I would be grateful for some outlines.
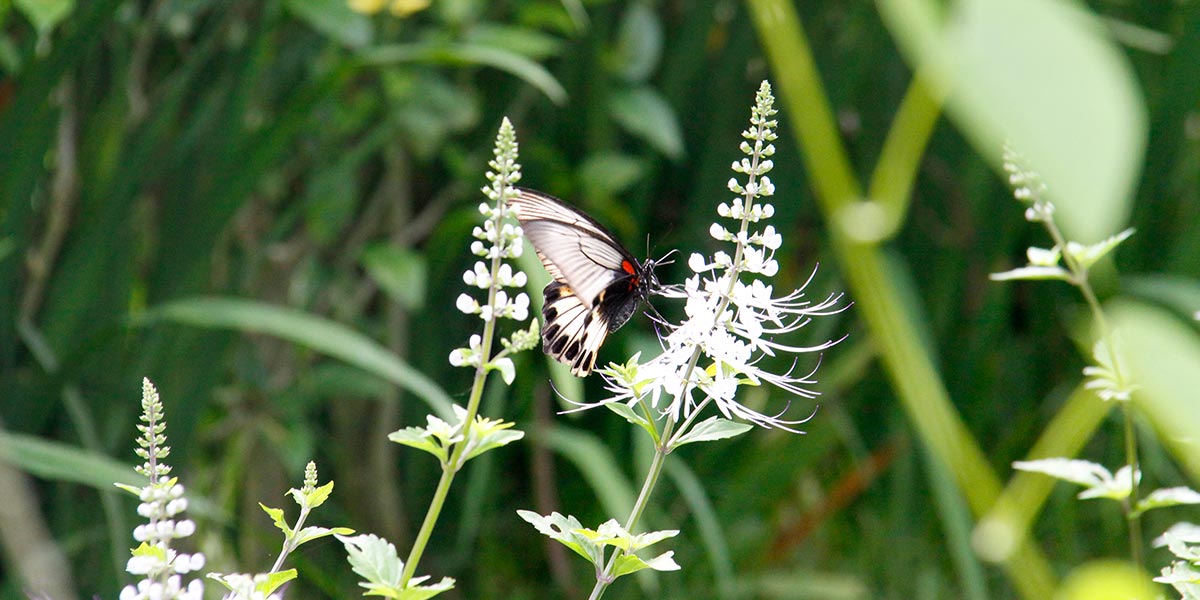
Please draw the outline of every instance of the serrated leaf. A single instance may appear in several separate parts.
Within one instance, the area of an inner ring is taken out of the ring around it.
[[[388,435],[388,439],[393,442],[422,450],[435,456],[443,464],[449,459],[445,448],[434,442],[425,429],[414,427],[409,427],[393,432]]]
[[[636,535],[633,538],[632,550],[636,551],[655,544],[665,539],[677,536],[680,530],[659,530],[661,531],[648,532]]]
[[[610,402],[603,404],[606,408],[624,418],[627,422],[637,425],[647,432],[656,443],[660,442],[659,433],[655,426],[643,416],[638,414],[633,408],[622,402]]]
[[[1136,231],[1132,228],[1128,228],[1120,233],[1109,237],[1099,242],[1087,245],[1071,242],[1067,242],[1067,250],[1080,264],[1085,269],[1089,268],[1113,250],[1121,243],[1130,237]]]
[[[633,573],[648,568],[659,571],[673,571],[681,568],[673,559],[674,551],[668,551],[648,561],[644,560],[637,556],[632,554],[626,554],[621,556],[614,567],[613,578]]]
[[[625,554],[618,558],[614,566],[612,575],[614,579],[632,573],[648,568],[648,564],[638,556],[631,554]]]
[[[1090,487],[1099,484],[1105,479],[1110,479],[1111,475],[1108,469],[1094,462],[1077,459],[1055,458],[1048,458],[1030,461],[1017,461],[1013,463],[1013,467],[1019,470],[1041,473],[1067,481]]]
[[[684,156],[683,138],[675,112],[657,91],[646,86],[618,92],[613,95],[609,108],[614,120],[630,134],[643,140],[655,149],[670,159],[676,161]]]
[[[1171,565],[1163,569],[1162,575],[1153,578],[1153,581],[1169,584],[1179,584],[1200,583],[1200,571],[1193,570],[1187,562],[1176,562]],[[1190,597],[1185,595],[1182,600],[1193,600],[1194,596]]]
[[[425,299],[428,277],[428,271],[424,256],[416,252],[386,244],[377,244],[366,248],[361,257],[361,262],[368,274],[388,296],[404,307],[413,310],[421,308]]]
[[[480,439],[477,444],[466,453],[463,461],[469,460],[485,452],[521,439],[525,436],[523,431],[511,429],[501,429],[489,432]]]
[[[270,595],[281,586],[297,577],[297,570],[294,568],[267,574],[266,580],[256,585],[256,591],[261,592],[265,597]]]
[[[329,528],[313,526],[309,526],[304,528],[296,535],[295,544],[297,546],[310,541],[331,535],[341,535],[346,536],[355,534],[353,529],[343,527]]]
[[[363,595],[372,596],[381,596],[398,600],[426,600],[454,588],[455,580],[446,576],[436,584],[428,585],[417,585],[417,582],[425,580],[429,577],[416,577],[409,581],[408,587],[401,589],[392,587],[373,585],[366,585],[367,591]]]
[[[390,542],[373,534],[364,534],[353,537],[336,536],[343,544],[347,552],[347,558],[354,572],[372,584],[398,588],[403,571],[404,564],[398,556],[396,549]]]
[[[287,535],[291,535],[293,532],[291,527],[286,523],[284,511],[281,509],[269,507],[260,502],[259,505],[268,515],[272,519],[273,523]]]
[[[593,564],[597,568],[603,568],[603,554],[600,546],[581,533],[585,530],[580,522],[573,516],[565,516],[553,511],[549,516],[543,516],[531,511],[523,510],[516,511],[520,517],[534,526],[540,533],[563,544]]]
[[[1139,514],[1152,509],[1171,506],[1200,504],[1200,493],[1185,486],[1157,489],[1138,502],[1135,512]]]
[[[328,499],[332,492],[334,487],[334,482],[330,481],[325,484],[316,488],[311,492],[305,495],[305,503],[310,509],[319,507]]]
[[[713,441],[735,437],[752,429],[751,425],[714,416],[694,425],[687,433],[675,442],[675,447],[694,442]]]
[[[1167,536],[1170,535],[1184,543],[1193,544],[1200,543],[1200,525],[1195,524],[1188,522],[1179,522],[1170,526],[1164,534],[1153,541],[1154,547],[1161,547],[1167,545]]]
[[[143,541],[139,546],[131,550],[131,555],[135,557],[152,557],[160,561],[165,562],[167,558],[165,549],[157,545],[152,545]]]

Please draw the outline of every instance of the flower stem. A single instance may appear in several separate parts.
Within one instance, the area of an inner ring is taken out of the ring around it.
[[[494,358],[491,354],[498,316],[494,314],[486,320],[480,348],[480,360],[476,369],[470,394],[460,433],[461,441],[455,444],[450,457],[442,466],[443,471],[421,527],[405,562],[400,582],[401,589],[405,587],[413,576],[438,519],[455,476],[462,466],[463,456],[471,439],[471,429],[476,418],[489,368],[489,364]],[[495,306],[498,289],[498,275],[502,261],[502,252],[495,252],[491,259],[490,272],[492,284],[488,289],[488,306]],[[496,230],[498,231],[506,213],[506,185],[501,185],[496,220]],[[502,169],[499,181],[508,182],[509,173],[507,169]]]
[[[1070,283],[1079,289],[1090,309],[1110,358],[1114,377],[1119,381],[1124,382],[1125,378],[1112,332],[1097,297],[1088,280],[1088,272],[1067,249],[1067,241],[1052,219],[1047,219],[1045,225],[1057,247],[1061,249],[1064,261],[1071,273]],[[1122,400],[1126,462],[1130,468],[1130,494],[1122,500],[1122,508],[1128,523],[1131,562],[1141,567],[1143,550],[1140,516],[1135,510],[1139,500],[1138,474],[1140,469],[1133,409],[1130,400]]]
[[[648,501],[659,478],[669,450],[660,444],[656,444],[655,453],[639,495],[624,528],[632,533],[647,505]],[[614,579],[612,575],[618,559],[625,553],[618,547],[613,552],[602,573],[598,574],[596,583],[590,595],[588,600],[599,600]]]
[[[275,562],[268,573],[275,573],[279,571],[286,558],[295,548],[295,543],[298,535],[302,529],[310,510],[307,506],[302,506],[294,528],[294,533],[288,536],[284,543],[280,553]]]

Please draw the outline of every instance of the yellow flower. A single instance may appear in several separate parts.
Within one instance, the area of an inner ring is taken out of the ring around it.
[[[399,18],[405,17],[425,9],[430,5],[430,0],[392,0],[389,9],[392,15]]]
[[[383,9],[385,0],[348,0],[349,7],[356,12],[369,15],[377,13]]]

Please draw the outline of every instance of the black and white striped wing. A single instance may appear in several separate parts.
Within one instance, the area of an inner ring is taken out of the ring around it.
[[[616,280],[633,274],[636,262],[619,244],[607,230],[583,213],[547,195],[527,189],[519,189],[517,197],[510,199],[509,204],[516,207],[523,231],[533,245],[544,266],[554,279],[569,286],[570,290],[586,308],[593,309],[600,293]]]
[[[594,367],[598,351],[609,333],[609,324],[599,309],[586,307],[567,285],[558,281],[552,281],[544,291],[545,302],[543,313],[545,324],[542,332],[544,351],[559,361],[570,365],[572,374],[581,377],[587,376]]]

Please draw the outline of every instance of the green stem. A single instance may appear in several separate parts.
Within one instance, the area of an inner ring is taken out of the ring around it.
[[[493,314],[485,323],[480,349],[481,354],[479,363],[476,369],[465,415],[462,422],[461,441],[454,445],[450,458],[443,465],[443,471],[421,527],[406,560],[400,582],[401,589],[405,588],[413,576],[438,519],[455,476],[462,466],[463,456],[471,439],[471,432],[481,400],[490,362],[494,358],[491,354],[498,315]],[[495,252],[491,260],[490,273],[492,284],[489,288],[487,306],[495,306],[498,289],[497,279],[504,252]],[[506,214],[506,197],[505,191],[510,174],[505,168],[498,176],[498,181],[505,182],[500,185],[498,205],[499,213],[496,218],[498,232]],[[504,244],[501,237],[497,244]]]
[[[295,545],[296,537],[302,529],[310,510],[307,506],[302,506],[294,528],[293,527],[294,534],[287,537],[282,548],[279,556],[268,573],[277,573],[282,566],[288,554],[295,549]]]
[[[657,483],[667,456],[669,452],[664,446],[655,444],[655,454],[640,493],[625,525],[625,529],[632,533],[645,509],[649,499]],[[598,574],[596,583],[590,595],[588,600],[599,600],[614,579],[612,574],[618,560],[624,553],[620,548],[614,550],[603,572]]]
[[[1071,273],[1070,283],[1080,290],[1095,320],[1102,342],[1107,350],[1114,376],[1123,387],[1127,387],[1113,335],[1099,301],[1089,282],[1087,268],[1080,264],[1067,249],[1067,242],[1054,221],[1047,219],[1044,224],[1062,254],[1064,262]],[[1130,493],[1121,503],[1128,525],[1131,561],[1138,566],[1142,565],[1143,547],[1140,514],[1135,511],[1139,498],[1138,474],[1140,470],[1133,410],[1130,400],[1121,401],[1123,412],[1126,461],[1130,468]]]

